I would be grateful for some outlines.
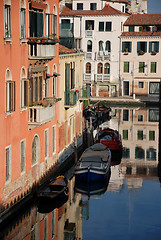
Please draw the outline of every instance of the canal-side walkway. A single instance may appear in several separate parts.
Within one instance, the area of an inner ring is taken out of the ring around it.
[[[141,96],[136,95],[132,96],[126,96],[110,97],[91,97],[91,101],[94,102],[102,101],[105,102],[110,105],[139,105],[141,106],[149,104],[158,104],[159,102],[159,96]]]

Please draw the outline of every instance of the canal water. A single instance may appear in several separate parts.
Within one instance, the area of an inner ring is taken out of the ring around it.
[[[111,173],[107,182],[88,186],[80,184],[75,185],[74,171],[74,167],[69,170],[66,174],[68,180],[69,196],[63,203],[59,202],[59,206],[53,205],[40,206],[36,199],[11,223],[7,225],[1,233],[1,239],[10,239],[14,240],[29,239],[37,239],[80,240],[131,240],[135,239],[140,240],[161,240],[161,186],[160,182],[161,176],[158,166],[158,148],[159,126],[159,109],[155,108],[139,109],[128,108],[121,109],[113,108],[111,111],[111,117],[110,121],[104,123],[102,127],[110,127],[119,131],[121,135],[124,149],[122,159],[113,158],[111,169]]]

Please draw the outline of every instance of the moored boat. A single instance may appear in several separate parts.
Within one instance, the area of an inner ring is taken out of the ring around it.
[[[63,197],[68,194],[67,180],[66,179],[64,176],[59,176],[55,179],[56,180],[50,183],[45,187],[41,189],[37,192],[37,196],[39,199],[40,200],[44,200],[57,199]]]
[[[84,151],[77,164],[75,168],[75,177],[76,181],[78,180],[90,182],[91,181],[99,181],[104,180],[107,176],[108,172],[109,173],[111,161],[111,151],[104,145],[100,143],[98,143],[91,146]]]

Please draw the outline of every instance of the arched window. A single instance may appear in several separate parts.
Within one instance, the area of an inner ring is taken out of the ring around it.
[[[111,42],[110,41],[106,41],[105,50],[106,51],[111,52]]]
[[[88,40],[87,45],[87,52],[92,52],[92,41],[90,40]]]
[[[104,74],[110,74],[110,64],[109,63],[105,63],[104,68]]]
[[[98,74],[102,74],[103,72],[103,64],[102,63],[98,63],[97,72]]]
[[[27,73],[25,68],[22,68],[21,71],[21,107],[24,108],[22,107],[27,107],[29,102],[29,80],[27,78]]]
[[[6,112],[10,112],[15,111],[15,81],[12,81],[12,74],[10,69],[8,68],[6,71],[5,77],[6,87]]]
[[[54,64],[53,69],[53,86],[52,91],[53,89],[52,94],[53,92],[53,97],[56,97],[56,75],[55,77],[54,73],[57,73],[57,68],[56,64]]]
[[[103,41],[99,41],[99,51],[103,51]]]
[[[87,62],[89,63],[86,63],[86,73],[89,73],[90,75],[91,71],[91,63]]]
[[[40,161],[40,141],[38,135],[35,135],[32,143],[32,155],[31,164],[33,165],[38,162]]]
[[[25,0],[21,0],[21,4],[20,17],[20,30],[21,32],[20,33],[21,39],[25,39],[26,37],[26,4]]]
[[[4,24],[5,34],[5,38],[11,38],[11,0],[5,0],[4,3]]]
[[[51,25],[50,20],[50,10],[49,5],[47,2],[46,5],[47,6],[45,12],[45,36],[48,37],[49,37],[50,33],[50,23]]]
[[[55,35],[57,35],[57,13],[58,15],[57,11],[57,7],[55,4],[53,7],[53,32],[51,32]]]

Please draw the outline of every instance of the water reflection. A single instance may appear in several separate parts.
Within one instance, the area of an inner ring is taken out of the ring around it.
[[[75,179],[73,176],[73,169],[68,176],[69,197],[57,205],[53,204],[40,208],[36,201],[22,212],[14,221],[1,230],[1,239],[10,239],[14,240],[29,239],[56,239],[61,240],[90,239],[94,240],[115,239],[141,239],[160,239],[161,229],[161,217],[160,219],[161,206],[160,202],[161,196],[160,184],[161,180],[161,168],[158,164],[158,141],[159,131],[158,127],[159,109],[118,109],[114,108],[111,113],[111,120],[103,124],[115,129],[121,133],[124,148],[122,160],[114,158],[111,165],[111,175],[107,182],[100,185],[87,185],[75,184]]]

